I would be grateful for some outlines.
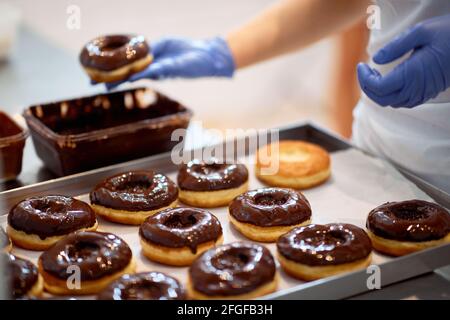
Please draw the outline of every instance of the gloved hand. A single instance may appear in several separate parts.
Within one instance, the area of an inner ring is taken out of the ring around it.
[[[362,63],[358,65],[358,76],[361,88],[373,101],[382,106],[386,106],[411,108],[424,103],[433,98],[450,87],[450,15],[446,15],[427,20],[416,25],[405,32],[377,52],[373,59],[376,64],[387,64],[399,58],[412,51],[411,55],[404,61],[387,74],[383,76],[377,71]]]
[[[235,70],[235,66],[232,54],[225,40],[219,37],[206,40],[192,40],[184,38],[164,38],[151,44],[151,48],[154,60],[144,71],[133,75],[128,80],[106,84],[109,90],[126,81],[135,81],[141,79],[189,78],[210,77],[232,77]]]

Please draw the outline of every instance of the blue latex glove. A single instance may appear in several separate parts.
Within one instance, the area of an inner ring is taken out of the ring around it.
[[[151,47],[154,60],[144,71],[133,75],[128,80],[112,83],[108,83],[106,88],[111,89],[126,81],[135,81],[141,79],[148,79],[185,78],[214,77],[232,77],[235,70],[235,66],[232,54],[225,40],[221,36],[206,40],[192,40],[184,38],[175,37],[173,38],[163,38],[151,44]]]
[[[433,98],[450,87],[450,15],[446,15],[427,20],[416,25],[405,32],[377,52],[373,59],[376,64],[387,64],[399,58],[412,51],[411,55],[404,61],[387,74],[383,76],[377,71],[362,63],[358,65],[358,76],[361,88],[373,101],[382,106],[386,106],[411,108],[424,103]]]

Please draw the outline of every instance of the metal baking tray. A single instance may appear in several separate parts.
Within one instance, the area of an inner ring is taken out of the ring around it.
[[[178,167],[171,161],[170,153],[165,153],[120,164],[89,171],[7,191],[0,193],[0,203],[3,207],[0,215],[5,215],[13,205],[24,198],[32,196],[58,193],[73,196],[79,196],[88,193],[96,183],[110,176],[124,171],[150,168],[166,174],[173,174]],[[354,272],[327,278],[311,282],[298,282],[288,288],[284,288],[262,298],[269,299],[342,299],[369,291],[367,283],[369,275],[366,270]],[[421,275],[450,264],[450,244],[397,258],[389,258],[379,265],[381,276],[381,287]],[[332,154],[351,149],[355,147],[334,134],[314,124],[308,122],[281,128],[279,134],[281,139],[299,139],[309,141],[322,146]],[[404,174],[427,194],[437,202],[449,209],[450,195],[424,182],[410,173]],[[230,141],[223,144],[233,143],[237,141]],[[35,258],[37,253],[33,253]]]

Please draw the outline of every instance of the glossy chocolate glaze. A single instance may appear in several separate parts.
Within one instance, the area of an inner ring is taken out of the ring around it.
[[[7,248],[10,245],[11,241],[9,237],[6,233],[4,229],[1,226],[0,229],[0,250]]]
[[[167,206],[175,201],[178,196],[178,189],[174,182],[166,176],[162,174],[158,174],[152,171],[132,171],[126,173],[120,174],[109,178],[97,185],[94,190],[90,193],[90,199],[91,203],[114,209],[130,211],[146,211],[155,210]]]
[[[274,279],[276,270],[274,259],[268,249],[261,245],[248,242],[236,242],[216,247],[209,250],[196,259],[189,269],[189,275],[194,289],[204,294],[211,296],[229,296],[242,294],[250,292],[265,284],[269,283]]]
[[[311,266],[315,266],[336,265],[355,261],[366,258],[371,252],[372,248],[370,239],[363,229],[350,224],[332,224],[322,225],[313,224],[296,228],[280,237],[277,242],[277,248],[279,253],[286,258],[293,261]]]
[[[446,209],[436,204],[420,200],[411,200],[407,201],[386,203],[377,207],[370,212],[367,219],[366,225],[369,230],[376,235],[385,238],[394,240],[415,242],[435,240],[445,237],[450,231],[450,215]]]
[[[174,278],[159,272],[146,272],[148,273],[127,274],[112,283],[96,297],[100,300],[183,300],[187,298],[184,290],[180,283]]]
[[[81,273],[80,278],[82,281],[91,280],[95,280],[121,271],[128,266],[132,258],[132,252],[128,245],[119,237],[111,233],[93,232],[76,232],[70,234],[58,242],[42,254],[39,259],[44,271],[59,279],[66,279],[73,273],[67,272],[70,266],[79,266]]]
[[[310,204],[301,192],[290,189],[276,188],[262,188],[255,190],[249,191],[236,197],[230,204],[229,211],[232,217],[241,222],[263,227],[280,226],[286,226],[299,224],[311,218],[311,211]]]
[[[6,281],[2,283],[9,283],[11,297],[16,299],[25,296],[32,288],[36,284],[38,280],[38,270],[36,266],[28,260],[22,259],[10,254],[6,254],[6,265],[5,272],[2,276]]]
[[[176,248],[189,247],[194,255],[197,251],[197,248],[200,244],[217,240],[222,234],[222,229],[219,221],[216,217],[206,210],[195,208],[188,208],[181,207],[177,208],[164,210],[147,218],[140,228],[139,232],[142,239],[165,247]]]
[[[203,161],[193,160],[183,165],[179,169],[177,178],[179,189],[194,191],[208,191],[221,190],[239,187],[248,180],[248,171],[244,164],[224,164],[212,161],[212,163],[207,163]]]
[[[77,230],[94,226],[96,222],[95,214],[89,205],[79,200],[69,197],[58,195],[50,195],[48,196],[34,197],[23,200],[14,206],[10,211],[8,218],[8,224],[17,230],[22,231],[28,234],[33,234],[37,235],[42,239],[53,236],[57,236],[64,235]]]
[[[109,35],[96,38],[87,43],[80,53],[79,59],[84,68],[85,67],[106,71],[114,70],[143,58],[149,54],[150,50],[148,45],[143,36],[131,35]]]

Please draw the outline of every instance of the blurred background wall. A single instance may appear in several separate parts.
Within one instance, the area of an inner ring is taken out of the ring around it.
[[[351,75],[343,84],[339,73],[352,71],[354,57],[343,71],[335,66],[342,66],[342,59],[348,60],[342,52],[347,46],[342,46],[343,36],[326,39],[300,52],[249,68],[237,73],[233,81],[221,79],[191,80],[174,80],[150,83],[155,87],[193,108],[197,119],[203,120],[205,126],[219,128],[242,127],[273,127],[298,121],[310,119],[348,135],[348,125],[341,127],[342,121],[335,121],[342,115],[336,114],[336,106],[344,103],[351,110],[356,90]],[[201,38],[225,34],[259,12],[275,0],[189,0],[132,0],[122,1],[100,0],[15,0],[10,2],[20,9],[24,25],[56,47],[60,48],[73,58],[65,62],[66,67],[51,71],[56,73],[53,77],[45,76],[45,83],[40,84],[39,97],[34,93],[29,96],[41,101],[30,101],[25,93],[22,100],[24,104],[40,102],[104,90],[102,86],[91,88],[88,83],[88,78],[81,72],[71,71],[80,69],[77,58],[80,48],[89,40],[101,34],[114,33],[143,33],[150,41],[166,35],[177,35],[196,38]],[[71,31],[66,25],[68,17],[67,8],[71,5],[77,5],[81,11],[81,29]],[[50,51],[49,56],[36,58],[35,67],[28,77],[39,77],[49,72],[45,65],[52,59]],[[77,83],[67,88],[60,84],[51,85],[52,78],[59,82],[70,79],[67,83]],[[346,41],[357,43],[356,47],[364,47],[364,43],[352,37]],[[346,95],[347,91],[352,93],[352,99],[339,97],[338,93]],[[6,105],[10,109],[19,107]]]

